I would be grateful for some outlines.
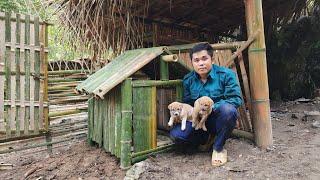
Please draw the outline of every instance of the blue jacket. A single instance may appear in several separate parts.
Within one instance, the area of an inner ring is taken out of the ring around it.
[[[183,80],[183,86],[184,90],[183,97],[183,102],[189,104],[193,106],[196,99],[203,96],[209,96],[215,103],[213,107],[214,110],[218,108],[222,103],[229,103],[233,105],[237,108],[243,103],[242,99],[240,87],[238,83],[238,79],[233,71],[227,68],[215,65],[213,65],[211,70],[209,73],[208,78],[206,83],[202,82],[198,74],[194,70],[186,75]]]

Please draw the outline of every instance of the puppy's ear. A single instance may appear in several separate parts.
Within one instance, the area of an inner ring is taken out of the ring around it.
[[[172,103],[168,105],[168,109],[171,110],[172,106]]]

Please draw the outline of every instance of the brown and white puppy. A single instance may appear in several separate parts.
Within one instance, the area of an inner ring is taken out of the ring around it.
[[[211,98],[207,96],[203,96],[196,100],[194,104],[194,108],[192,116],[192,127],[195,127],[195,130],[197,130],[201,128],[205,131],[207,131],[207,129],[205,125],[205,123],[208,117],[211,113],[212,111],[212,107],[214,103],[212,99]]]
[[[175,123],[181,123],[181,130],[184,131],[186,127],[186,121],[189,120],[191,121],[192,117],[193,107],[188,104],[178,102],[174,102],[168,105],[168,109],[170,110],[170,117],[171,115],[169,122],[168,121],[168,126],[172,126]]]

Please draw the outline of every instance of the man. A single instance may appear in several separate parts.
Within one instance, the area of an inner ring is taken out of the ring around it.
[[[192,127],[192,122],[187,121],[186,129],[183,132],[179,123],[171,129],[170,134],[177,145],[198,146],[208,143],[208,139],[211,135],[215,135],[215,140],[212,146],[213,150],[212,155],[212,166],[221,166],[227,162],[227,152],[223,147],[226,141],[229,137],[236,124],[236,121],[238,117],[237,109],[242,103],[241,93],[237,78],[234,72],[227,68],[221,67],[213,64],[213,48],[207,43],[200,43],[193,47],[190,52],[190,56],[194,70],[185,76],[183,80],[184,93],[183,94],[183,102],[193,106],[195,101],[200,97],[205,96],[209,96],[214,101],[213,110],[206,122],[207,131],[203,131],[202,129],[196,130]]]

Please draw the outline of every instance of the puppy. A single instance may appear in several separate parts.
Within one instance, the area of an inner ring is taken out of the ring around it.
[[[174,102],[168,105],[168,109],[170,110],[170,114],[171,116],[169,122],[168,121],[168,126],[172,126],[175,123],[181,123],[181,130],[184,131],[186,127],[186,122],[187,120],[191,120],[192,118],[193,107],[189,105],[184,103]]]
[[[192,116],[192,127],[195,127],[195,130],[197,130],[200,128],[201,128],[205,131],[207,131],[207,129],[205,125],[205,122],[212,111],[212,107],[214,103],[212,99],[210,97],[204,96],[195,101],[194,106],[194,108]]]

